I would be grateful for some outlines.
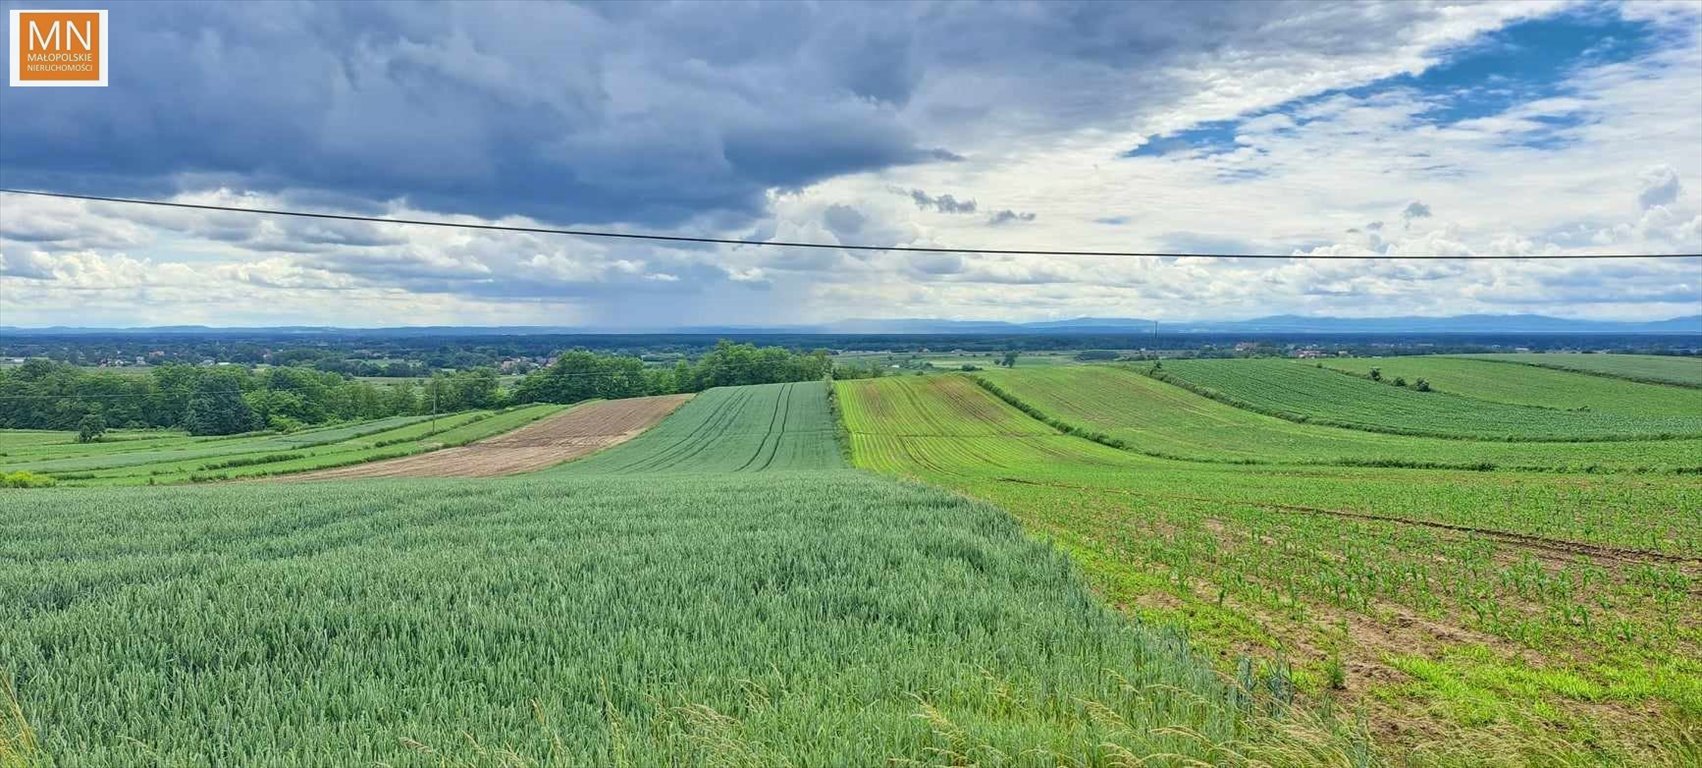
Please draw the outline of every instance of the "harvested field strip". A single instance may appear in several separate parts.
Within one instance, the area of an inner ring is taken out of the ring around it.
[[[558,471],[591,474],[621,474],[663,472],[756,472],[786,469],[815,469],[844,467],[825,386],[821,381],[718,388],[701,393],[654,428],[620,446],[565,465]]]
[[[491,477],[544,469],[627,441],[663,419],[688,399],[689,395],[662,396],[587,403],[498,436],[461,446],[406,457],[296,475],[288,478],[314,481],[390,477]]]

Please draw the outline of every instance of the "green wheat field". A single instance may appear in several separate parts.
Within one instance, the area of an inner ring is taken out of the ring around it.
[[[483,479],[403,478],[273,484],[263,478],[471,444],[571,410],[549,405],[352,423],[292,433],[203,438],[170,432],[114,432],[92,444],[63,432],[0,431],[0,473],[53,487],[0,488],[0,766],[359,765],[412,766],[1692,766],[1702,764],[1702,360],[1627,356],[1508,356],[1207,360],[1048,366],[709,389],[634,439],[541,472]]]

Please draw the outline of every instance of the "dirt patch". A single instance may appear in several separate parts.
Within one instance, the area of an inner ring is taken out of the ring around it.
[[[656,424],[686,401],[691,395],[667,395],[662,396],[605,401],[587,404],[479,442],[418,455],[294,475],[280,479],[295,480],[333,480],[396,477],[484,477],[514,474],[544,469],[629,440]]]

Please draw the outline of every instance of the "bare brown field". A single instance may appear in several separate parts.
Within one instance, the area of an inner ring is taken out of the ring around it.
[[[333,480],[399,477],[485,477],[515,474],[543,469],[613,446],[635,437],[664,418],[691,397],[687,394],[635,398],[591,403],[536,422],[516,430],[475,443],[412,456],[300,474],[284,478],[290,480]]]

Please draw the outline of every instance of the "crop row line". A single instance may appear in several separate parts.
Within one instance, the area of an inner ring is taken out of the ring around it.
[[[1437,521],[1381,515],[1353,510],[1331,509],[1298,505],[1205,497],[1188,495],[1042,482],[1013,477],[996,477],[998,482],[1145,497],[1153,496],[1211,503],[1231,503],[1264,508],[1415,526],[1482,535],[1520,545],[1567,554],[1577,554],[1629,562],[1653,561],[1671,564],[1702,563],[1702,557],[1678,555],[1651,550],[1601,545],[1480,527],[1454,524]]]
[[[1261,405],[1185,379],[1154,366],[1134,369],[1152,378],[1196,394],[1234,407],[1300,424],[1311,424],[1376,433],[1444,439],[1466,442],[1539,442],[1556,443],[1637,442],[1644,441],[1686,439],[1702,436],[1698,434],[1678,432],[1651,434],[1595,435],[1589,437],[1567,436],[1480,435],[1468,437],[1444,431],[1409,429],[1385,425],[1316,417]]]

